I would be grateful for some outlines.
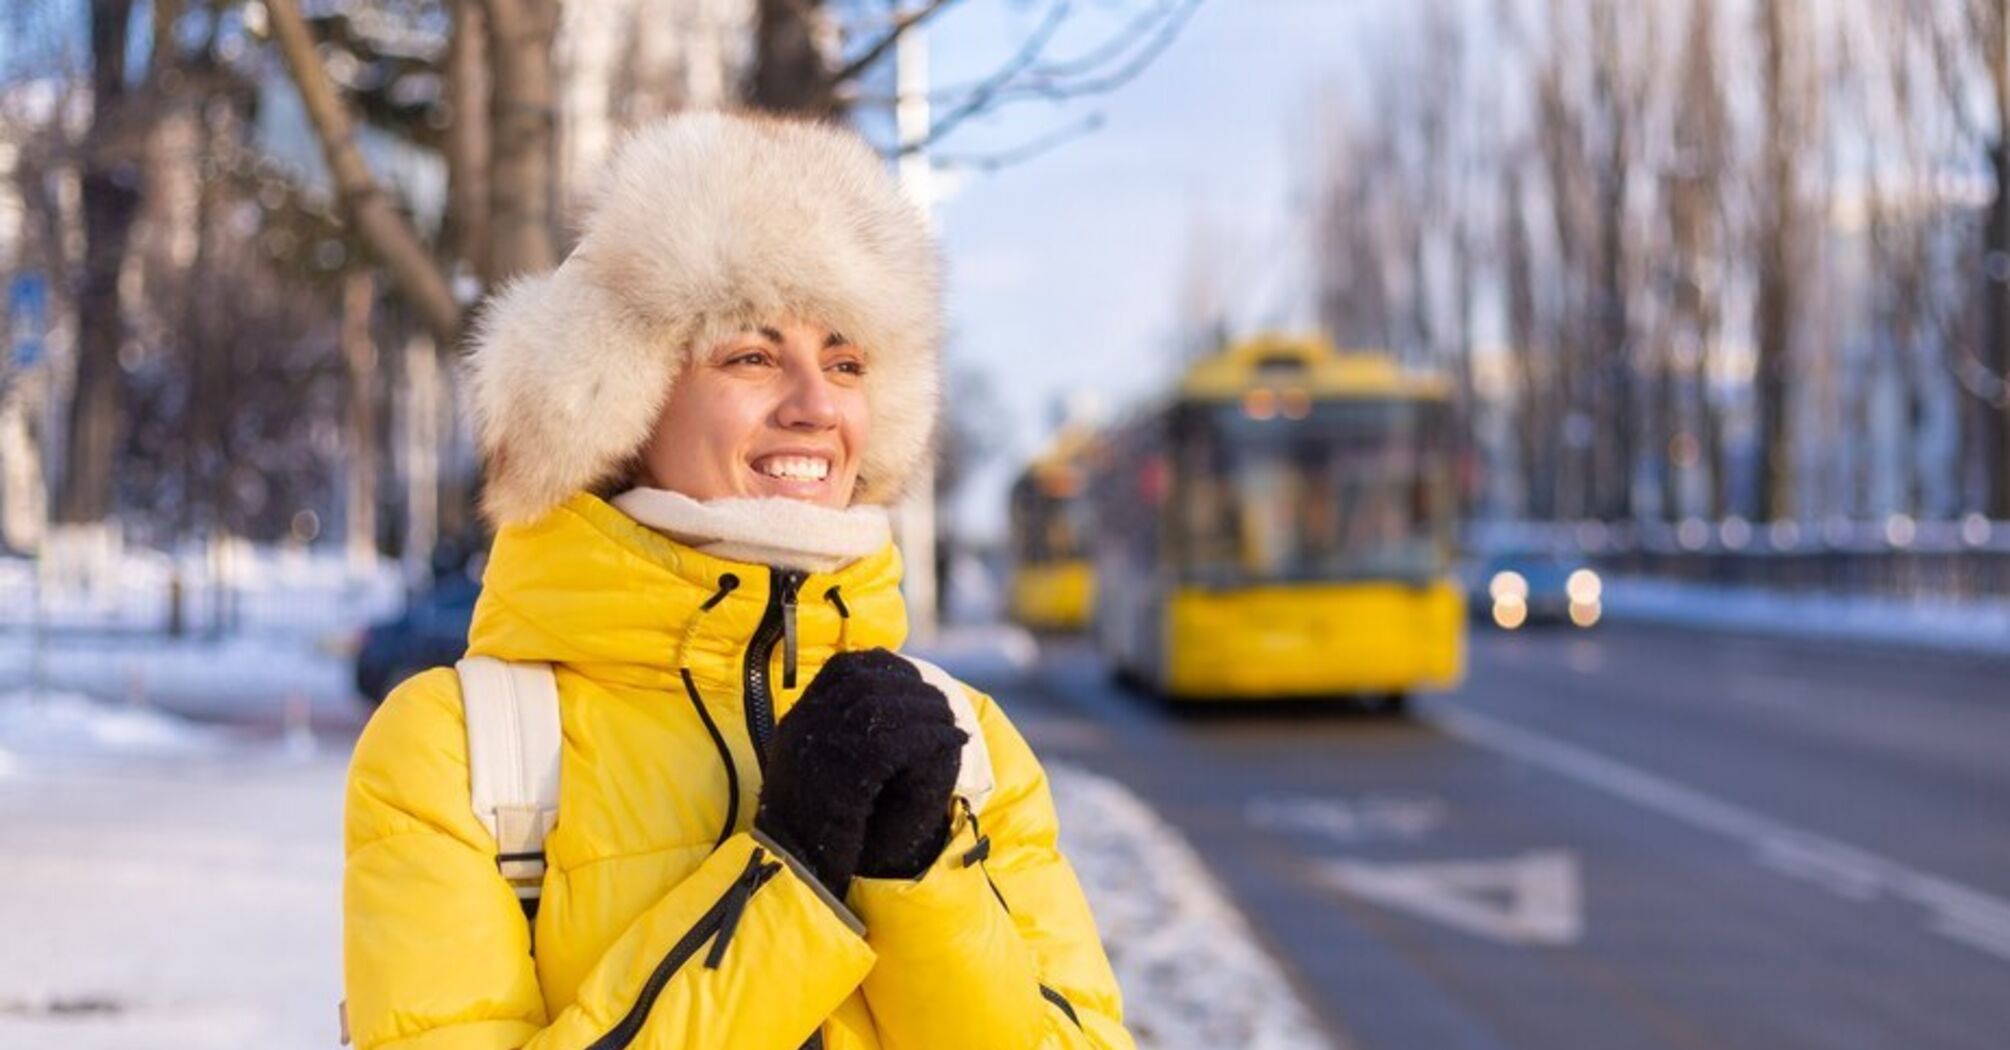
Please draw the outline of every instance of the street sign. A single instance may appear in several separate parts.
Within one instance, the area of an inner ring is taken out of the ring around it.
[[[1536,851],[1504,860],[1410,863],[1331,862],[1324,871],[1337,888],[1370,902],[1430,919],[1472,935],[1516,946],[1563,946],[1579,941],[1584,927],[1577,857],[1566,851]]]
[[[47,326],[47,288],[45,279],[38,273],[18,273],[9,283],[7,315],[9,319],[9,370],[23,370],[37,365],[43,356]]]

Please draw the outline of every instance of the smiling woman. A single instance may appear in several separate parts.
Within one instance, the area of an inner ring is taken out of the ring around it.
[[[576,251],[554,272],[513,283],[488,309],[468,363],[488,477],[483,508],[499,526],[460,670],[425,671],[392,691],[359,742],[349,778],[344,914],[348,1020],[356,1045],[564,1048],[1128,1048],[1119,993],[1072,869],[1057,849],[1054,810],[1039,763],[996,704],[936,668],[897,655],[907,624],[886,506],[925,465],[939,384],[936,258],[927,226],[857,136],[822,125],[708,115],[673,118],[630,139],[609,165]],[[552,804],[478,806],[496,780],[470,754],[467,713],[554,696],[556,724],[505,737],[503,750],[558,771]]]

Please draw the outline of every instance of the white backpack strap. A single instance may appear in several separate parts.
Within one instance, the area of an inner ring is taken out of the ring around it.
[[[900,654],[916,667],[925,682],[941,691],[948,701],[957,724],[969,736],[961,752],[955,795],[964,800],[972,814],[981,813],[984,804],[995,787],[993,768],[977,714],[964,686],[942,668],[928,661]]]
[[[545,871],[544,840],[557,820],[561,737],[556,679],[548,663],[511,663],[487,657],[471,657],[457,662],[467,729],[471,800],[475,813],[497,842],[497,867],[515,891],[527,915],[535,917]]]

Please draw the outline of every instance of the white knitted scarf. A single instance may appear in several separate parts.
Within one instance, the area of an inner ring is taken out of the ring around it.
[[[721,559],[829,574],[884,548],[891,540],[890,520],[884,507],[861,505],[840,510],[788,498],[728,498],[702,502],[675,491],[639,486],[615,496],[611,504],[636,521],[704,553]]]

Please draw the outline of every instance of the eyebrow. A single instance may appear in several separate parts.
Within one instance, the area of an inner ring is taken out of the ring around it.
[[[824,342],[824,350],[849,345],[851,340],[839,332],[831,332]],[[757,334],[774,343],[779,344],[784,341],[784,336],[778,329],[768,326],[763,326],[756,329]]]

